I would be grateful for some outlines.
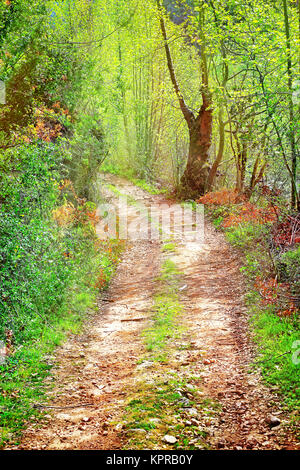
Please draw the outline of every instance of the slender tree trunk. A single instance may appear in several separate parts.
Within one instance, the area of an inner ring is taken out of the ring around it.
[[[222,160],[224,151],[225,141],[225,125],[223,119],[223,110],[222,105],[220,105],[219,116],[218,120],[219,126],[219,143],[218,152],[215,160],[210,170],[207,183],[207,190],[210,192],[214,184],[216,178],[217,170]]]
[[[289,137],[291,152],[291,158],[292,162],[291,169],[292,176],[291,189],[291,206],[293,209],[296,208],[297,196],[296,179],[297,173],[297,153],[295,137],[294,124],[295,126],[294,113],[292,94],[292,65],[291,50],[290,29],[289,24],[288,11],[287,0],[283,0],[283,5],[285,28],[286,41],[287,55],[287,70],[288,82],[289,98],[288,102],[289,110]]]
[[[118,44],[119,64],[119,81],[120,89],[122,100],[122,112],[123,120],[125,135],[127,151],[130,162],[132,159],[132,154],[130,141],[130,137],[129,126],[127,116],[126,96],[125,87],[123,76],[122,52],[121,47],[121,42],[119,34],[118,33],[118,38],[119,46]]]

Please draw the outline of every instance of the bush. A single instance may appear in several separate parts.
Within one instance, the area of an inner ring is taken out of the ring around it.
[[[0,184],[0,260],[1,264],[0,275],[0,339],[5,339],[7,330],[11,331],[17,344],[40,335],[45,325],[50,324],[62,305],[67,288],[79,269],[81,260],[88,249],[92,249],[92,241],[87,238],[85,229],[79,226],[62,229],[53,222],[52,213],[59,199],[59,189],[56,181],[59,177],[60,158],[52,144],[37,144],[20,147],[3,155],[1,162],[2,178]]]
[[[93,190],[93,185],[96,181],[98,172],[101,165],[105,159],[108,153],[100,121],[97,117],[88,115],[82,118],[77,124],[75,128],[73,138],[66,140],[65,157],[65,162],[68,169],[68,173],[79,196],[86,199],[96,200],[97,196]]]
[[[240,248],[245,248],[251,246],[255,240],[257,240],[267,233],[268,229],[266,226],[252,223],[242,223],[238,225],[228,228],[226,232],[226,237],[229,242],[233,245]]]
[[[297,303],[299,304],[300,298],[299,300],[300,284],[300,245],[292,250],[287,251],[281,255],[280,260],[278,263],[279,267],[280,275],[280,279],[284,282],[290,283],[291,288],[291,292],[298,296]]]

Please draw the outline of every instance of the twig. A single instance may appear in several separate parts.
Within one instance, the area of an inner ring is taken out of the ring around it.
[[[77,408],[84,407],[95,406],[97,405],[93,404],[89,403],[91,404],[82,404],[66,406],[50,406],[39,404],[37,404],[33,405],[33,408],[39,408],[56,409],[66,409]]]
[[[273,359],[275,359],[291,353],[293,351],[289,350],[291,351],[288,351],[284,353],[270,358],[271,359],[266,359],[259,361],[255,361],[254,364],[257,364],[272,360]]]
[[[121,319],[121,322],[136,321],[140,321],[145,320],[149,317],[138,317],[140,318],[135,318]]]

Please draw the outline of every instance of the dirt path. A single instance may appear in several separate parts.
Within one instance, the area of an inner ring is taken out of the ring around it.
[[[146,240],[133,242],[124,254],[107,296],[99,301],[99,313],[91,318],[82,335],[73,337],[58,351],[53,398],[45,423],[40,430],[29,426],[18,449],[109,449],[132,448],[174,448],[172,444],[163,441],[163,435],[179,432],[177,423],[181,423],[185,440],[180,441],[175,435],[180,448],[269,449],[296,448],[295,440],[284,424],[287,420],[274,395],[262,385],[258,374],[249,373],[249,365],[253,357],[243,302],[243,282],[240,274],[238,257],[210,225],[206,224],[205,243],[176,240],[174,252],[161,255],[161,242]],[[182,271],[180,296],[185,312],[180,321],[184,324],[185,332],[169,346],[169,361],[161,364],[141,360],[145,347],[141,334],[151,323],[151,309],[161,263],[166,256]],[[158,378],[166,384],[170,373],[181,377],[185,384],[176,389],[177,396],[170,405],[180,396],[182,408],[177,406],[171,421],[164,421],[162,417],[150,419],[157,422],[157,430],[131,429],[130,441],[126,429],[126,406],[145,382],[153,391],[164,390],[157,386]],[[124,193],[147,205],[164,203],[163,196],[150,196],[121,178],[105,177]],[[271,429],[266,420],[270,414],[280,417],[281,424]],[[214,401],[221,410],[211,415],[206,399]],[[193,390],[194,398],[190,396],[189,389]],[[131,218],[135,217],[133,208]]]

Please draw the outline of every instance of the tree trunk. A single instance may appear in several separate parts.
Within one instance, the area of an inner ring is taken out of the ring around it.
[[[188,127],[190,141],[188,158],[186,168],[181,179],[181,184],[178,192],[181,198],[195,198],[205,193],[209,171],[208,160],[212,137],[212,99],[211,94],[208,88],[208,71],[205,50],[205,38],[202,29],[204,22],[204,12],[201,8],[199,19],[200,36],[202,41],[200,51],[202,75],[201,92],[203,103],[196,117],[187,105],[179,87],[169,46],[162,8],[161,1],[157,0],[157,3],[160,14],[160,25],[162,33],[170,77],[179,102],[180,108]]]
[[[190,141],[188,158],[186,168],[181,180],[181,187],[180,192],[182,196],[191,198],[199,196],[204,194],[206,189],[209,170],[208,160],[209,156],[209,150],[211,145],[212,131],[212,111],[207,100],[202,106],[199,113],[189,130]]]
[[[288,97],[289,115],[289,135],[288,135],[290,143],[292,164],[291,171],[291,208],[294,209],[298,206],[298,210],[300,210],[299,201],[297,195],[297,187],[296,183],[297,173],[297,152],[295,134],[294,125],[295,127],[295,121],[293,105],[292,92],[293,92],[292,85],[292,66],[291,47],[290,30],[288,14],[288,9],[287,0],[283,0],[284,19],[285,27],[286,42],[287,58],[287,67],[288,85],[289,93]]]
[[[216,178],[217,170],[222,160],[224,151],[225,141],[225,124],[223,120],[223,108],[221,104],[221,107],[219,111],[219,142],[218,153],[216,158],[210,170],[207,183],[207,191],[211,191],[214,184]]]

